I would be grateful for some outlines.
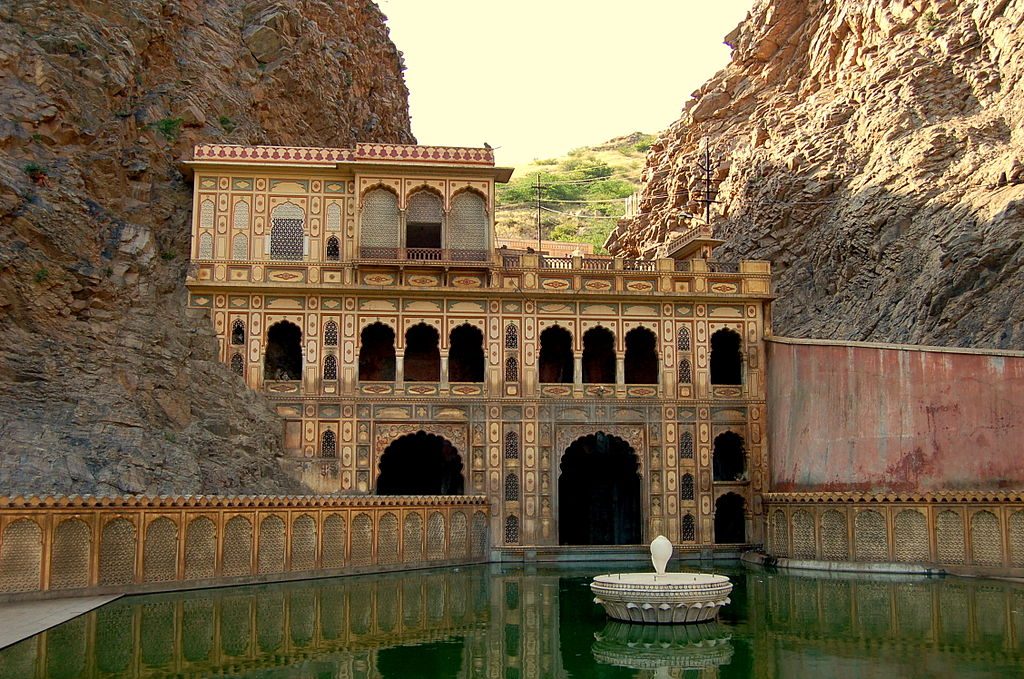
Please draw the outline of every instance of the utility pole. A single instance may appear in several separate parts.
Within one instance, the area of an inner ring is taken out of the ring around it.
[[[542,237],[541,214],[541,177],[539,172],[537,173],[536,194],[536,210],[537,232],[537,251],[540,255],[542,248]]]
[[[710,224],[710,209],[712,204],[716,204],[720,201],[715,200],[717,189],[714,185],[716,181],[714,177],[713,159],[710,149],[710,145],[706,138],[702,141],[702,149],[698,157],[697,167],[700,175],[699,180],[704,184],[703,191],[703,196],[698,201],[704,205],[704,219],[706,224]]]

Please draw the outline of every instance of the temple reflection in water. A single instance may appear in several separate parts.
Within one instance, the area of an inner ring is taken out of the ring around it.
[[[444,572],[426,571],[135,597],[116,602],[0,652],[0,677],[384,677],[665,677],[783,677],[862,672],[870,666],[872,676],[988,677],[1024,664],[1024,587],[991,581],[830,578],[737,569],[730,573],[737,586],[719,624],[684,628],[647,628],[607,622],[586,586],[592,570],[519,569],[479,566]]]

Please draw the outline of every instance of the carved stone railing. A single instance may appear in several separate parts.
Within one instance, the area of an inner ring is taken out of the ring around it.
[[[707,264],[708,271],[714,273],[740,273],[741,269],[740,266],[740,262],[731,262],[708,261]]]
[[[573,269],[573,257],[558,257],[540,256],[540,267],[546,269],[556,269],[569,270]]]
[[[0,594],[38,595],[44,592],[76,593],[172,590],[201,584],[218,584],[373,571],[437,564],[480,562],[487,558],[488,507],[485,496],[183,496],[175,497],[126,496],[120,497],[0,498]]]
[[[622,262],[622,267],[624,271],[652,272],[657,270],[657,260],[631,259],[624,259]]]
[[[812,492],[802,493],[767,493],[763,496],[767,523],[766,549],[773,556],[812,562],[897,563],[936,566],[955,572],[1024,575],[1024,492],[1016,490],[916,493]]]
[[[436,248],[398,248],[376,247],[361,247],[360,252],[361,259],[375,259],[391,261],[419,261],[440,262],[444,261],[457,262],[487,262],[490,258],[490,252],[485,250]]]
[[[614,259],[610,257],[601,258],[595,257],[586,257],[582,259],[582,268],[586,270],[612,270],[614,267]]]

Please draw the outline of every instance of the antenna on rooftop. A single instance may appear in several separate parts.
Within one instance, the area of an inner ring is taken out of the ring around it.
[[[706,224],[710,224],[710,213],[711,205],[721,203],[716,200],[718,189],[718,184],[721,180],[715,179],[714,175],[721,158],[712,154],[709,141],[705,138],[702,140],[697,162],[698,176],[698,181],[702,183],[701,196],[698,200],[704,207],[704,219]]]

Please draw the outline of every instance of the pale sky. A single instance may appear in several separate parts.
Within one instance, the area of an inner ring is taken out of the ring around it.
[[[658,133],[678,118],[691,93],[729,61],[730,49],[721,41],[745,16],[753,0],[631,0],[624,2],[597,0],[377,0],[387,17],[392,39],[405,56],[413,132],[421,144],[495,147],[499,164],[512,165],[563,154],[572,148],[594,144],[635,131]]]

